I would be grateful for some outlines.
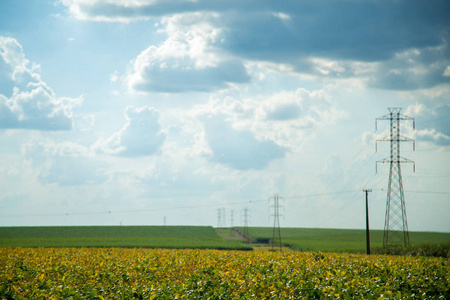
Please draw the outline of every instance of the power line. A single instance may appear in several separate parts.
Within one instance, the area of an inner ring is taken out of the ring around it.
[[[247,204],[255,203],[259,202],[263,202],[265,200],[250,200],[248,201],[237,202],[231,203],[208,204],[202,205],[182,206],[176,207],[154,208],[141,209],[129,210],[111,210],[107,211],[87,212],[70,213],[66,212],[45,214],[13,214],[9,215],[1,216],[2,218],[23,216],[30,217],[60,216],[71,216],[88,215],[117,214],[136,213],[140,213],[154,211],[177,210],[190,209],[212,207],[223,206],[227,206]]]

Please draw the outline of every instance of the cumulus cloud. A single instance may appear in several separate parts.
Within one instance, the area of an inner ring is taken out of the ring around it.
[[[258,140],[251,132],[232,128],[231,124],[225,120],[224,116],[219,115],[210,118],[206,118],[204,122],[205,136],[212,151],[211,161],[228,165],[233,168],[241,170],[254,169],[264,169],[272,160],[284,157],[287,149],[276,144],[268,139],[262,140]]]
[[[444,75],[448,64],[450,62],[449,49],[447,44],[436,47],[421,49],[409,49],[398,53],[385,62],[378,64],[375,71],[369,75],[372,77],[369,83],[372,86],[395,90],[413,90],[430,88],[437,85],[450,83],[450,78]]]
[[[300,88],[294,91],[282,91],[267,97],[259,98],[259,97],[243,99],[226,98],[222,103],[212,103],[212,107],[208,110],[227,115],[227,118],[233,121],[233,126],[236,128],[253,132],[258,139],[263,139],[267,138],[287,148],[293,148],[297,147],[308,139],[314,137],[318,129],[328,124],[333,124],[338,120],[346,117],[346,113],[336,108],[328,95],[322,90],[309,91],[305,89]]]
[[[154,154],[160,149],[166,137],[165,133],[163,133],[159,121],[159,112],[154,108],[147,106],[136,108],[132,106],[128,106],[125,111],[126,124],[117,132],[105,141],[101,141],[94,147],[108,154],[131,157],[142,156],[146,156]]]
[[[226,97],[222,100],[218,99],[211,100],[208,104],[195,106],[190,112],[195,118],[202,121],[205,134],[204,138],[210,151],[209,156],[211,161],[227,165],[235,169],[245,170],[250,169],[262,169],[268,166],[271,161],[284,157],[290,151],[299,151],[302,145],[314,138],[319,129],[328,124],[333,124],[338,120],[346,117],[345,112],[337,110],[327,94],[320,90],[310,92],[304,89],[299,89],[295,91],[283,91],[268,97],[260,97],[241,99]]]
[[[230,81],[229,77],[234,76],[236,82],[244,82],[245,77],[241,67],[242,61],[263,61],[289,65],[298,72],[317,76],[333,78],[359,77],[363,75],[372,86],[396,90],[411,90],[431,87],[448,82],[449,49],[448,45],[450,23],[445,12],[450,11],[450,2],[443,0],[433,1],[433,5],[419,0],[383,1],[282,1],[274,2],[269,0],[237,1],[184,0],[172,1],[104,1],[67,0],[63,1],[76,18],[110,21],[131,21],[144,18],[189,19],[191,22],[175,22],[171,20],[165,24],[169,39],[159,47],[149,47],[136,61],[144,62],[135,66],[133,86],[139,89],[173,91],[187,89],[182,85],[172,84],[166,79],[173,75],[175,83],[181,83],[180,77],[170,69],[180,65],[181,77],[187,77],[187,69],[198,71],[191,74],[194,81],[207,80],[213,74],[217,76],[211,84],[217,88]],[[187,55],[194,39],[187,34],[211,16],[215,16],[211,26],[220,32],[220,43],[205,39],[206,48],[211,45],[221,50],[216,52],[218,56],[227,55],[234,59],[231,70],[226,68],[227,63],[222,60],[222,64],[216,62],[214,70],[209,65],[200,71],[195,57]],[[168,55],[166,50],[172,45],[179,50],[179,55]],[[203,86],[193,85],[193,90],[205,90]],[[161,84],[155,82],[158,76],[162,77]],[[200,17],[192,19],[193,14]],[[171,27],[178,30],[170,31]]]
[[[39,66],[32,64],[26,59],[21,46],[15,38],[0,37],[0,58],[9,68],[9,75],[14,85],[13,91],[11,97],[0,94],[0,128],[7,129],[62,130],[68,130],[72,129],[72,111],[74,107],[81,104],[83,100],[82,97],[76,98],[60,97],[56,97],[53,91],[46,83],[42,81],[39,72]]]
[[[210,17],[199,14],[170,17],[162,22],[167,23],[168,39],[158,47],[151,46],[145,50],[135,59],[132,70],[128,77],[128,84],[131,89],[142,92],[153,91],[171,93],[190,91],[211,91],[227,87],[229,83],[240,83],[249,81],[249,77],[245,68],[239,60],[218,55],[215,45],[219,43],[221,32],[207,21]],[[186,22],[196,24],[190,26],[188,30],[179,29]]]
[[[415,118],[416,122],[416,135],[417,139],[434,143],[438,145],[450,145],[450,127],[448,126],[448,122],[450,115],[450,105],[440,105],[438,104],[426,105],[422,103],[417,103],[409,106],[406,110],[405,114]]]
[[[434,129],[430,129],[418,130],[416,133],[417,140],[418,139],[422,141],[426,141],[434,143],[437,145],[442,146],[446,146],[450,145],[450,136],[444,134],[440,132],[433,128]]]

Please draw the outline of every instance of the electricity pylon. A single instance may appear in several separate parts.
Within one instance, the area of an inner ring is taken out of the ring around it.
[[[276,244],[278,244],[280,252],[281,250],[282,252],[281,234],[280,223],[280,218],[279,207],[280,209],[279,201],[281,197],[280,198],[278,194],[273,195],[275,196],[269,198],[269,202],[273,199],[273,210],[274,223],[273,228],[272,250],[273,251]]]
[[[217,210],[217,228],[221,228],[222,226],[222,209],[220,208],[218,209]]]
[[[245,237],[249,238],[248,225],[249,225],[250,213],[250,209],[246,208],[244,208],[243,211],[243,215],[244,231],[243,233]]]
[[[234,210],[231,210],[230,213],[230,236],[234,236],[234,232],[233,228],[234,224]]]
[[[222,223],[223,227],[226,227],[226,209],[224,208],[222,208]]]
[[[401,114],[402,108],[388,108],[389,114],[383,116],[376,119],[375,126],[377,131],[377,120],[390,120],[390,135],[381,139],[376,141],[375,145],[377,151],[377,141],[390,141],[390,157],[375,163],[389,163],[390,167],[386,207],[383,244],[384,249],[391,244],[403,243],[405,246],[409,244],[409,236],[403,187],[401,171],[401,163],[413,163],[413,169],[415,172],[415,166],[413,161],[400,156],[400,142],[409,141],[413,141],[413,150],[415,150],[414,140],[400,134],[400,122],[403,120],[412,120],[414,130],[415,128],[415,123],[414,119],[405,115]]]

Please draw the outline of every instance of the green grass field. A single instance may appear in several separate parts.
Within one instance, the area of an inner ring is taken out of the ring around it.
[[[199,249],[203,248],[214,249],[237,249],[248,250],[252,248],[237,241],[226,240],[217,235],[215,231],[212,227],[200,226],[63,226],[59,227],[0,227],[0,247],[134,247],[157,248],[195,248]]]
[[[216,228],[204,226],[65,226],[59,227],[0,227],[0,247],[131,247],[154,248],[236,249],[249,250],[257,246],[259,250],[272,239],[273,229],[269,227],[249,227],[249,234],[256,244],[245,244],[243,238],[227,228]],[[281,228],[282,244],[293,250],[308,251],[338,252],[365,253],[365,230],[339,229],[289,228]],[[424,232],[410,232],[410,239],[413,246],[427,245],[430,249],[436,245],[444,245],[444,251],[450,252],[450,233]],[[371,248],[373,253],[382,253],[383,230],[371,230]],[[243,228],[237,228],[242,232]]]
[[[366,248],[366,239],[365,230],[345,229],[327,229],[305,228],[281,228],[281,232],[282,244],[297,250],[308,251],[339,252],[343,252],[364,253]],[[450,233],[426,232],[410,232],[410,241],[413,246],[417,246],[431,244],[450,244]],[[249,234],[252,239],[256,241],[268,242],[273,236],[273,229],[265,227],[249,227]],[[370,230],[371,249],[381,248],[383,241],[383,230]],[[242,232],[243,228],[238,228]]]

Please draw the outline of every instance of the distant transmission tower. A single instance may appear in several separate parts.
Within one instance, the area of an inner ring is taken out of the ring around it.
[[[415,166],[413,161],[400,156],[400,142],[409,141],[413,141],[413,150],[415,150],[414,140],[401,135],[400,132],[400,121],[405,120],[412,120],[414,130],[415,126],[414,119],[405,115],[401,114],[402,108],[388,108],[389,114],[376,119],[375,127],[377,131],[377,120],[390,120],[390,135],[381,139],[376,141],[376,149],[378,141],[390,141],[390,157],[375,163],[389,163],[390,167],[386,207],[383,244],[384,249],[391,244],[403,243],[405,245],[409,245],[409,236],[403,187],[401,171],[401,163],[413,163],[413,169],[415,172]]]
[[[222,226],[222,209],[220,208],[218,209],[217,210],[217,220],[218,220],[217,224],[217,228],[221,228]]]
[[[226,227],[226,209],[224,208],[222,208],[222,223],[223,227]]]
[[[234,210],[231,210],[230,213],[230,227],[233,227],[234,225]]]
[[[230,236],[234,236],[234,232],[233,228],[234,224],[234,210],[231,210],[230,213]]]
[[[249,232],[248,228],[250,219],[250,209],[246,208],[244,208],[243,211],[243,218],[244,228],[243,232],[244,236],[248,238],[249,236]]]
[[[272,249],[273,251],[276,246],[276,244],[278,244],[280,252],[282,250],[281,235],[280,222],[280,218],[279,207],[280,209],[279,201],[281,197],[280,198],[278,194],[273,195],[275,196],[269,198],[269,201],[273,200],[273,209],[273,213],[274,214],[270,215],[274,217],[273,234],[272,245]]]

